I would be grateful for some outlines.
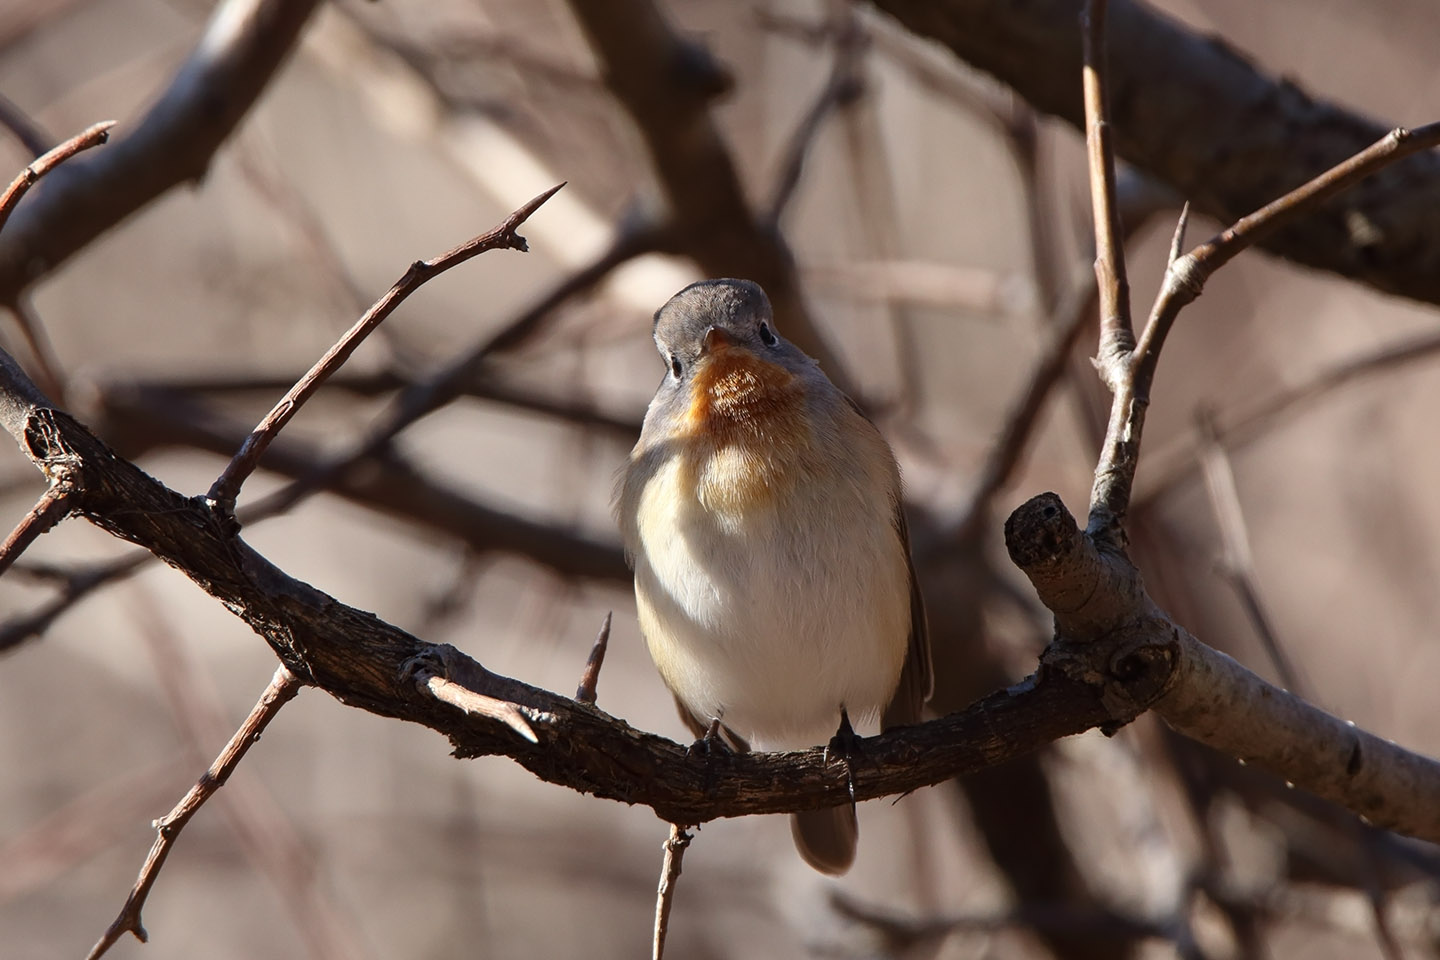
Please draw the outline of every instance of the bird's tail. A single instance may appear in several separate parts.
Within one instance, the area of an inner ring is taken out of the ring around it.
[[[793,814],[791,819],[792,833],[797,849],[805,861],[814,868],[827,874],[838,875],[847,871],[854,860],[858,839],[858,824],[853,806],[847,805],[828,809]]]

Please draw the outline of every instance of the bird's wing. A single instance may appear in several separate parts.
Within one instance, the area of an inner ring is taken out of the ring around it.
[[[907,562],[910,589],[911,621],[906,657],[901,673],[899,685],[883,715],[882,724],[883,729],[920,722],[923,705],[933,693],[933,669],[929,635],[924,603],[914,568],[907,525],[902,505],[896,502],[896,523]]]

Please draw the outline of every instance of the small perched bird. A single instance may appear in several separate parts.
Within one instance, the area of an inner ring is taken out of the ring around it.
[[[931,688],[930,654],[923,607],[912,567],[897,464],[881,433],[808,357],[776,331],[769,301],[760,286],[743,279],[699,281],[680,291],[654,314],[654,339],[667,368],[618,486],[616,510],[634,573],[639,623],[650,653],[690,729],[698,736],[723,734],[735,748],[783,750],[811,747],[850,730],[849,721],[881,720],[884,728],[917,722]],[[858,834],[853,806],[796,814],[791,827],[800,854],[819,871],[842,873],[852,864]]]

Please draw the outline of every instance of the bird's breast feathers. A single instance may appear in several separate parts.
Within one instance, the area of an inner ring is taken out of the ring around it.
[[[671,430],[635,451],[625,477],[618,507],[628,549],[635,558],[637,602],[648,646],[668,685],[699,716],[723,715],[743,733],[774,743],[806,744],[836,722],[842,704],[856,714],[878,711],[895,687],[909,630],[908,569],[894,514],[899,482],[893,459],[873,426],[845,406],[838,421],[807,415],[805,379],[753,357],[697,369],[697,387]]]

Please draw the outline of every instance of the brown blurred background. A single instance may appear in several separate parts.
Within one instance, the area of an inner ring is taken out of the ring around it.
[[[570,183],[524,227],[531,253],[492,252],[432,282],[411,299],[286,431],[284,455],[303,465],[358,441],[400,381],[422,379],[506,323],[664,203],[642,137],[602,80],[580,25],[562,0],[387,0],[322,6],[266,94],[194,189],[171,191],[37,285],[31,302],[69,408],[174,489],[203,493],[247,428],[407,265],[484,230],[548,185]],[[1054,489],[1078,512],[1089,490],[1097,396],[1085,332],[1020,465],[968,538],[953,535],[970,507],[971,485],[1051,329],[1088,285],[1088,214],[1079,136],[872,10],[801,1],[674,0],[661,6],[676,32],[706,47],[735,83],[712,112],[749,199],[761,210],[778,189],[800,125],[842,60],[859,93],[823,113],[781,224],[809,316],[902,459],[937,646],[937,710],[952,710],[1031,671],[1049,627],[998,543],[1002,518],[1021,499]],[[705,824],[688,853],[669,934],[671,957],[1425,957],[1440,953],[1436,852],[1383,836],[1142,720],[1110,740],[1093,731],[1021,764],[863,809],[859,863],[838,883],[803,867],[779,817]],[[1440,382],[1427,359],[1372,368],[1269,414],[1263,405],[1356,358],[1436,331],[1434,310],[1253,253],[1226,268],[1180,320],[1160,368],[1134,511],[1137,558],[1158,598],[1200,637],[1342,716],[1421,752],[1440,753],[1435,701],[1440,452],[1433,441]],[[663,824],[650,813],[548,786],[506,760],[452,761],[443,738],[303,692],[181,839],[144,913],[152,944],[122,940],[110,957],[634,957],[647,955]],[[636,258],[554,312],[541,332],[484,365],[467,395],[403,432],[394,451],[447,500],[428,511],[322,492],[245,533],[280,568],[430,641],[455,643],[494,671],[570,691],[606,610],[616,614],[598,705],[642,728],[685,737],[639,639],[608,506],[612,481],[663,367],[649,340],[649,313],[701,269],[682,255]],[[82,957],[122,904],[160,816],[185,792],[262,690],[276,663],[261,640],[183,577],[157,565],[91,595],[0,659],[0,957]],[[212,5],[188,0],[3,0],[0,4],[0,93],[56,140],[104,118],[133,121],[165,86],[202,33]],[[1427,3],[1162,2],[1192,28],[1225,36],[1270,72],[1386,123],[1440,119],[1435,9]],[[124,550],[98,529],[73,520],[43,538],[0,585],[0,630],[55,595],[36,565],[81,569]],[[1132,283],[1141,314],[1158,285],[1175,201],[1129,173]],[[1250,554],[1225,538],[1197,459],[1204,409],[1226,426],[1263,411],[1209,456],[1223,508],[1239,507]],[[43,488],[25,458],[0,444],[0,524],[9,528]],[[1296,676],[1282,676],[1235,584],[1254,594]],[[530,521],[510,535],[446,512],[454,502]],[[0,334],[36,377],[40,364],[9,317]],[[0,172],[31,159],[15,137],[0,136]],[[264,469],[247,485],[242,505],[283,482]]]

